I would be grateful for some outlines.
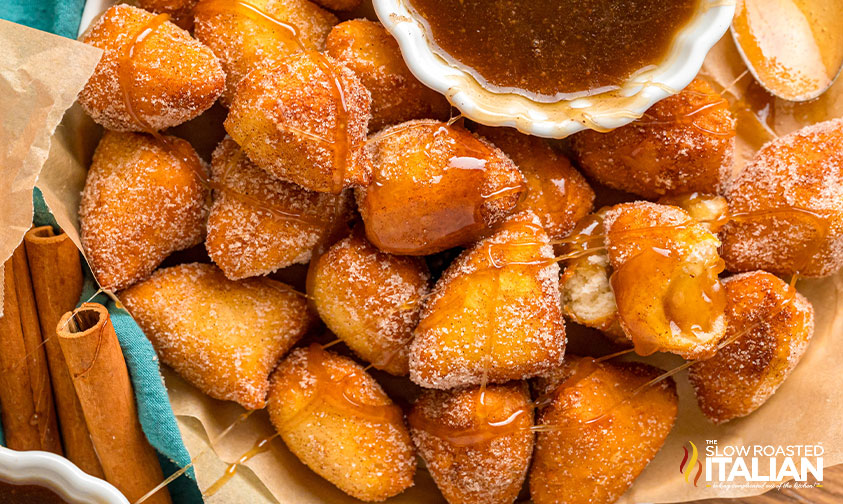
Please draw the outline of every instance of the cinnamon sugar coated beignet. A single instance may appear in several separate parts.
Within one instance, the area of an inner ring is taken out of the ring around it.
[[[564,365],[548,379],[538,380],[536,389],[540,396],[550,402],[538,415],[537,426],[539,430],[529,482],[532,501],[536,504],[582,504],[615,502],[628,488],[660,450],[673,426],[677,414],[678,400],[675,382],[670,378],[645,387],[636,395],[635,390],[662,374],[660,369],[641,363],[595,363],[592,359],[568,356]]]
[[[188,248],[201,242],[205,232],[208,192],[203,180],[208,171],[187,141],[166,136],[172,151],[150,136],[143,134],[106,131],[96,149],[82,193],[79,211],[82,244],[93,273],[102,287],[111,290],[123,289],[146,277],[172,252]]]
[[[189,31],[193,28],[194,20],[194,8],[200,0],[137,0],[137,6],[154,13],[165,13],[171,15],[171,21],[179,27]]]
[[[214,185],[214,200],[208,220],[208,234],[205,245],[210,257],[231,280],[267,274],[293,264],[304,264],[310,261],[315,249],[328,246],[332,237],[347,230],[347,222],[351,215],[353,202],[351,194],[346,191],[338,195],[310,191],[295,184],[275,179],[253,164],[232,139],[226,137],[214,152],[211,166]]]
[[[474,242],[488,234],[492,227],[512,212],[525,189],[522,175],[512,161],[492,144],[460,127],[431,120],[419,120],[400,124],[386,129],[370,138],[369,142],[374,166],[372,185],[356,190],[358,208],[364,221],[367,238],[380,249],[389,253],[412,255],[427,255]]]
[[[696,191],[716,191],[728,176],[732,167],[736,130],[736,123],[730,112],[728,102],[701,79],[695,79],[686,89],[657,103],[647,111],[643,117],[630,124],[606,133],[585,130],[571,137],[577,161],[586,175],[605,185],[650,199],[654,199],[667,194],[677,194]]]
[[[512,216],[499,226],[498,231],[461,254],[441,276],[423,307],[410,352],[410,375],[412,380],[423,387],[441,389],[487,382],[497,383],[537,376],[561,364],[566,344],[565,328],[560,306],[559,269],[546,233],[534,213],[527,211]]]
[[[421,258],[393,255],[380,251],[368,242],[358,226],[353,235],[338,242],[325,253],[311,262],[308,278],[308,292],[318,313],[329,329],[361,357],[375,367],[396,375],[408,375],[408,354],[413,332],[419,319],[420,307],[429,290],[429,273],[425,261]]]
[[[418,81],[410,71],[403,59],[397,42],[380,23],[364,19],[355,19],[338,24],[331,30],[326,42],[326,50],[328,54],[354,71],[372,95],[371,118],[369,125],[370,131],[375,132],[386,126],[421,118],[447,120],[451,107],[446,98]]]
[[[338,20],[334,15],[308,0],[249,0],[250,8],[232,0],[203,0],[196,12],[195,37],[208,46],[217,55],[226,74],[226,85],[220,101],[227,106],[232,102],[238,82],[257,66],[272,67],[280,63],[291,54],[301,50],[289,30],[261,15],[261,11],[284,25],[294,26],[299,40],[306,50],[323,50],[328,33]]]
[[[724,281],[728,302],[727,308],[728,328],[724,342],[730,342],[718,351],[714,357],[694,364],[689,370],[689,378],[694,388],[701,410],[712,422],[721,423],[750,414],[767,401],[795,368],[808,346],[814,330],[814,311],[810,302],[781,279],[767,272],[757,271],[731,276]]]
[[[189,33],[168,21],[158,25],[153,24],[156,15],[128,5],[122,4],[109,8],[81,38],[81,41],[104,50],[103,56],[78,98],[84,110],[98,123],[111,130],[130,131],[160,130],[175,126],[196,117],[212,106],[223,91],[226,76],[212,51],[191,37]]]
[[[739,217],[725,226],[721,234],[723,241],[723,255],[728,271],[739,272],[759,269],[781,274],[799,273],[804,276],[815,277],[827,276],[843,267],[843,147],[843,119],[836,119],[807,127],[767,143],[746,167],[728,182],[725,192],[732,214]]]
[[[449,504],[512,504],[516,500],[525,480],[533,451],[534,435],[531,429],[533,425],[533,410],[527,385],[523,382],[514,382],[506,385],[491,385],[482,390],[479,386],[443,391],[425,390],[415,404],[409,416],[413,441],[438,487]]]
[[[147,280],[119,293],[119,297],[155,348],[162,361],[203,392],[213,398],[234,401],[248,409],[264,408],[269,385],[269,376],[281,357],[303,336],[315,319],[306,307],[306,300],[286,285],[269,279],[259,278],[236,281],[229,280],[214,265],[194,263],[161,269]]]
[[[592,211],[595,194],[585,179],[563,155],[556,153],[544,139],[523,134],[511,128],[494,128],[482,126],[476,131],[503,151],[518,167],[524,176],[527,187],[526,196],[516,207],[515,211],[532,210],[541,220],[544,227],[552,241],[560,240],[569,234],[577,223]]]
[[[647,202],[620,203],[607,211],[604,224],[609,258],[613,271],[610,281],[615,298],[621,327],[641,355],[662,351],[675,353],[687,359],[710,358],[726,330],[725,295],[718,276],[723,270],[723,262],[718,254],[719,240],[708,229],[691,218],[686,211],[678,207]]]
[[[337,193],[348,187],[368,184],[371,174],[371,165],[365,145],[369,117],[370,95],[353,72],[329,57],[313,52],[293,54],[275,67],[258,67],[241,80],[224,125],[227,132],[243,149],[253,162],[276,178],[293,182],[313,191]]]
[[[377,382],[352,360],[322,349],[319,345],[314,344],[307,348],[299,348],[290,353],[273,374],[267,407],[272,423],[290,450],[311,469],[349,495],[367,502],[381,501],[400,493],[412,485],[416,467],[415,452],[400,408],[393,403]]]

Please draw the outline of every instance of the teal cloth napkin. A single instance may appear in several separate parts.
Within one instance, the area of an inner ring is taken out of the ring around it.
[[[78,30],[86,0],[1,0],[0,5],[0,18],[34,28],[75,39]]]
[[[167,477],[190,463],[190,455],[182,440],[160,371],[158,359],[152,345],[128,313],[102,293],[92,300],[107,306],[125,358],[134,389],[141,425],[152,446],[157,450],[164,473]],[[76,38],[85,0],[0,0],[0,18],[71,38]],[[201,504],[203,500],[192,469],[168,485],[174,504]],[[36,188],[33,195],[34,213],[33,224],[38,225],[50,225],[58,229],[54,218],[47,208],[40,191]],[[86,268],[85,284],[80,303],[88,300],[98,289],[90,271]],[[3,443],[2,429],[0,429],[0,444]]]

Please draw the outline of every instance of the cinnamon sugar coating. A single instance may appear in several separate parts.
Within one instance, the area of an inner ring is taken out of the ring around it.
[[[279,360],[306,332],[315,319],[307,310],[306,300],[284,284],[265,278],[249,279],[237,282],[229,280],[214,265],[195,263],[160,269],[147,280],[119,293],[119,297],[152,343],[162,361],[203,392],[213,398],[234,401],[249,409],[260,409],[264,407],[269,387],[269,376]]]
[[[528,388],[524,382],[514,382],[506,385],[490,385],[481,392],[480,386],[443,391],[426,390],[413,406],[412,415],[418,415],[429,429],[411,426],[412,438],[432,477],[449,504],[512,504],[516,500],[524,482],[531,459],[534,440],[533,427],[533,412]],[[491,439],[463,445],[449,440],[448,435],[463,432],[490,433]],[[503,425],[496,428],[490,424]]]
[[[566,341],[564,321],[561,314],[559,284],[559,267],[554,258],[553,249],[539,220],[532,212],[527,211],[512,216],[499,227],[497,232],[461,254],[441,276],[424,306],[410,351],[410,378],[423,387],[442,389],[481,383],[498,383],[540,375],[559,365],[563,359]]]
[[[675,382],[670,378],[634,392],[659,375],[662,370],[640,363],[599,363],[588,369],[587,359],[569,356],[563,366],[549,379],[538,380],[537,392],[552,402],[540,411],[537,422],[538,432],[529,483],[532,500],[535,504],[590,503],[614,503],[628,488],[660,450],[675,421],[678,401]]]
[[[347,231],[347,224],[352,212],[352,197],[347,191],[338,195],[310,191],[292,183],[275,179],[252,163],[232,139],[226,137],[214,151],[211,167],[215,188],[213,204],[208,219],[208,234],[205,245],[210,257],[231,280],[268,274],[292,264],[305,264],[310,261],[314,253],[328,247],[333,239]]]
[[[371,132],[376,132],[384,127],[416,119],[448,119],[451,107],[445,97],[420,83],[405,64],[397,42],[380,23],[364,19],[355,19],[338,24],[331,30],[326,42],[326,50],[328,54],[355,72],[372,95],[371,120],[368,127]]]
[[[273,374],[267,407],[272,422],[289,449],[311,469],[349,495],[366,502],[378,502],[398,494],[412,485],[416,467],[415,452],[401,411],[390,399],[375,380],[351,359],[312,347],[293,350]]]
[[[203,182],[208,172],[189,143],[174,137],[165,137],[174,146],[172,152],[150,136],[143,134],[106,131],[95,151],[82,194],[79,211],[82,244],[93,273],[102,287],[111,290],[123,289],[146,277],[172,252],[188,248],[201,242],[205,233],[208,192]]]
[[[630,124],[609,132],[584,131],[572,136],[572,143],[578,163],[586,175],[605,185],[650,199],[663,196],[697,191],[706,192],[716,191],[726,179],[732,167],[736,130],[735,120],[730,112],[728,102],[701,79],[695,79],[686,89],[657,103],[641,118]]]
[[[104,50],[103,56],[78,98],[84,110],[98,123],[109,129],[119,131],[143,131],[150,129],[158,131],[178,125],[196,117],[212,106],[223,91],[225,76],[217,58],[210,49],[191,37],[189,33],[168,21],[158,26],[144,37],[143,30],[156,16],[140,8],[122,4],[109,8],[81,38],[81,41]],[[127,107],[127,101],[121,83],[121,78],[125,79],[131,110]],[[128,58],[124,57],[130,49],[133,54]]]
[[[329,57],[312,52],[294,54],[276,66],[257,68],[240,81],[224,127],[254,163],[274,177],[296,183],[312,191],[337,193],[348,187],[368,184],[371,176],[371,164],[365,145],[369,117],[370,95],[353,72]]]
[[[220,99],[224,105],[229,106],[234,96],[237,84],[254,68],[276,66],[291,54],[300,51],[300,47],[289,31],[251,9],[232,2],[204,0],[205,4],[196,11],[195,37],[208,46],[217,56],[226,74],[225,90]],[[282,23],[294,26],[298,35],[298,41],[308,50],[322,51],[325,46],[325,40],[333,25],[338,22],[337,17],[308,0],[249,0],[249,4]]]
[[[592,211],[595,195],[585,178],[573,167],[567,158],[553,150],[546,140],[523,134],[511,128],[495,128],[480,126],[476,132],[486,138],[511,158],[524,176],[526,183],[526,196],[516,207],[515,211],[532,210],[540,219],[551,240],[556,241],[566,237],[580,220]]]
[[[767,143],[746,167],[729,181],[725,192],[732,214],[749,218],[729,222],[722,231],[723,253],[728,271],[741,272],[759,269],[779,274],[799,273],[804,276],[815,277],[828,276],[843,267],[843,146],[843,119],[835,119],[807,127]]]
[[[514,209],[524,191],[523,177],[516,166],[505,154],[481,137],[472,134],[461,127],[430,120],[417,120],[390,127],[371,137],[368,143],[374,166],[372,185],[356,190],[358,207],[365,224],[367,238],[380,249],[391,253],[407,255],[427,255],[458,246],[471,244],[489,233],[493,226],[506,218]]]
[[[701,410],[712,421],[719,424],[752,413],[767,401],[795,368],[808,346],[814,330],[814,311],[810,302],[778,277],[762,271],[739,274],[728,278],[724,282],[728,300],[727,311],[728,329],[723,342],[735,340],[719,350],[714,357],[694,364],[689,370],[689,378],[694,388]]]
[[[392,255],[381,251],[368,242],[358,226],[353,235],[338,242],[325,253],[312,261],[308,275],[308,290],[318,313],[329,329],[341,339],[363,359],[373,364],[375,368],[384,370],[394,375],[407,375],[409,371],[408,362],[409,345],[418,320],[422,303],[429,290],[429,274],[427,266],[422,258]]]

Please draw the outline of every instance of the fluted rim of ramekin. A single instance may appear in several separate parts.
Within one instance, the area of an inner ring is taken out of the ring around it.
[[[409,69],[425,85],[445,95],[454,106],[467,118],[486,125],[513,127],[524,133],[547,138],[561,138],[586,129],[611,130],[629,123],[640,117],[655,103],[685,88],[697,75],[707,54],[728,30],[735,12],[736,0],[702,0],[691,20],[676,36],[664,62],[652,69],[631,77],[618,91],[550,103],[538,102],[521,95],[510,93],[496,93],[485,88],[470,74],[450,64],[432,49],[422,22],[415,18],[406,0],[373,0],[376,13],[384,26],[397,40]]]
[[[16,451],[0,446],[0,479],[15,484],[26,484],[43,486],[53,491],[72,504],[92,503],[99,504],[129,504],[128,500],[113,486],[104,480],[88,475],[68,460],[55,454],[42,451]]]

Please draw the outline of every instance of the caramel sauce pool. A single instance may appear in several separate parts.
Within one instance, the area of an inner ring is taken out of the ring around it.
[[[691,18],[700,0],[407,0],[420,18],[426,22],[428,34],[440,56],[469,72],[482,84],[493,91],[518,93],[540,101],[552,101],[610,91],[617,88],[639,70],[659,64],[667,54],[675,35]]]
[[[0,504],[67,504],[66,500],[48,488],[35,484],[15,484],[0,480]]]

